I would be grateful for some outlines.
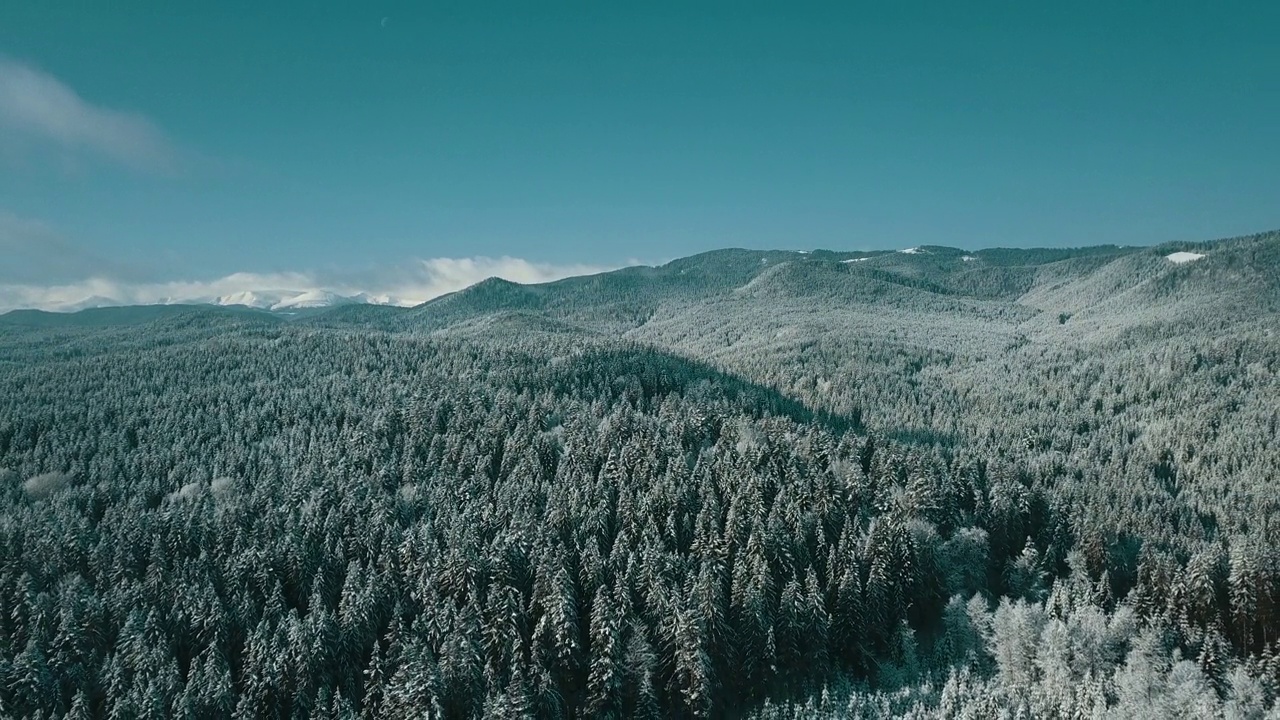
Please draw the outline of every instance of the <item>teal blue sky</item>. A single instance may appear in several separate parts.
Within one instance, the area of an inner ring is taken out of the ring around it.
[[[997,2],[879,3],[635,2],[317,2],[117,3],[8,0],[0,5],[0,245],[11,258],[0,282],[54,282],[92,274],[139,280],[212,278],[239,271],[369,274],[416,258],[510,256],[551,265],[612,266],[634,259],[658,261],[719,247],[877,249],[929,243],[968,247],[1153,243],[1224,236],[1280,227],[1280,2]]]

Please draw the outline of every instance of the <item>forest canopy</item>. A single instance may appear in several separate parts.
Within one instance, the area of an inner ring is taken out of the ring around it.
[[[854,264],[845,255],[729,252],[528,288],[491,282],[405,312],[350,307],[295,316],[197,307],[102,316],[89,322],[31,313],[0,317],[0,689],[0,715],[11,717],[994,717],[999,716],[1264,717],[1280,693],[1280,487],[1276,234],[1191,246],[1205,259],[1176,265],[1164,249],[887,253]]]

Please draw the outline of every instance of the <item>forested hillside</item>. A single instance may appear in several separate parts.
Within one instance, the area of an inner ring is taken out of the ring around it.
[[[176,307],[0,315],[0,717],[1001,717],[1267,717],[1280,695],[1280,313],[1280,234],[1153,248],[963,251],[927,245],[893,253],[727,251],[531,287],[493,279],[410,310],[353,305],[289,316],[242,308]]]

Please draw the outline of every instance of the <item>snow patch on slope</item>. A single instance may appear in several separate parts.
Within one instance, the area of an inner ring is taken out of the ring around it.
[[[1183,251],[1179,251],[1166,255],[1166,259],[1176,264],[1183,264],[1204,258],[1204,254]]]

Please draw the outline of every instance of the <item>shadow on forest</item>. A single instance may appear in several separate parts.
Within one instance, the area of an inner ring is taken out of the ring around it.
[[[629,396],[632,400],[648,402],[671,393],[711,401],[719,399],[759,417],[774,416],[785,417],[802,424],[816,423],[834,434],[865,431],[860,413],[838,414],[814,409],[774,388],[749,381],[705,363],[643,346],[591,349],[553,368],[551,379],[552,389],[557,393],[581,394],[587,396],[601,392],[613,396]]]

